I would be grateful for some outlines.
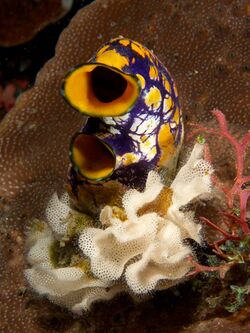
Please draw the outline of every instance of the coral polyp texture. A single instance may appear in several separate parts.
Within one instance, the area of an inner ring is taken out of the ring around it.
[[[47,25],[53,23],[61,18],[69,11],[73,4],[73,0],[56,0],[52,2],[47,0],[41,2],[39,1],[21,1],[11,0],[13,1],[5,0],[1,1],[0,22],[0,46],[8,47],[20,44],[28,41]]]
[[[84,310],[88,310],[94,301],[109,299],[121,292],[128,292],[132,295],[143,295],[155,290],[168,288],[184,280],[187,273],[191,270],[192,265],[187,257],[195,255],[191,247],[184,241],[190,239],[201,245],[201,226],[194,218],[192,212],[184,213],[179,209],[201,195],[208,195],[211,191],[211,176],[213,171],[211,165],[203,159],[203,145],[196,143],[187,162],[180,170],[170,187],[164,186],[158,173],[154,171],[149,171],[144,191],[140,192],[135,189],[130,189],[123,195],[121,207],[113,206],[105,206],[101,212],[98,221],[94,220],[82,213],[71,210],[66,202],[66,193],[60,201],[55,193],[51,198],[46,209],[46,222],[36,221],[30,231],[27,243],[28,250],[27,259],[30,265],[25,271],[25,275],[32,288],[40,294],[45,295],[52,301],[69,309],[74,312],[80,313]]]

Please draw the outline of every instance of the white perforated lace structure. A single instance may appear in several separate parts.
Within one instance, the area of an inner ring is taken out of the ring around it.
[[[170,211],[178,210],[181,206],[187,204],[188,202],[202,194],[205,194],[211,191],[211,176],[213,169],[209,163],[203,159],[202,160],[204,146],[202,144],[196,143],[187,162],[180,170],[174,180],[171,186],[173,190],[173,196],[172,198],[173,204]]]
[[[104,230],[93,228],[87,228],[81,235],[79,239],[79,247],[91,260],[91,270],[96,277],[105,280],[116,280],[120,278],[123,272],[125,265],[129,260],[145,251],[150,244],[155,238],[157,230],[157,225],[161,218],[154,213],[146,214],[133,223],[129,221],[113,223],[113,225]]]
[[[78,245],[83,257],[89,260],[91,274],[78,267],[68,267],[56,268],[52,266],[48,249],[55,237],[63,237],[67,229],[67,217],[70,211],[65,194],[60,201],[55,193],[50,200],[46,212],[47,221],[50,227],[44,228],[42,232],[30,235],[28,258],[31,268],[27,269],[25,273],[30,284],[40,295],[46,295],[51,300],[60,305],[64,306],[77,313],[88,309],[94,301],[110,299],[120,291],[129,291],[133,294],[144,294],[153,290],[171,287],[183,280],[192,266],[186,258],[192,254],[192,249],[185,244],[184,240],[189,237],[200,244],[201,240],[200,232],[201,226],[195,222],[192,212],[184,213],[178,209],[200,195],[205,195],[211,191],[211,179],[212,167],[202,159],[203,151],[203,146],[197,143],[194,148],[186,164],[181,168],[171,186],[172,192],[172,202],[164,216],[160,216],[157,211],[138,214],[139,210],[156,199],[164,188],[159,175],[153,171],[149,172],[144,192],[140,192],[134,189],[128,190],[123,197],[123,207],[118,208],[124,211],[121,217],[113,212],[114,207],[107,206],[101,211],[100,220],[102,228],[86,227],[79,236]]]
[[[68,215],[70,211],[69,202],[69,198],[67,193],[63,194],[60,200],[59,199],[57,193],[54,193],[51,198],[46,208],[46,209],[45,213],[47,222],[48,222],[55,233],[59,235],[63,235],[66,233],[67,229],[67,225],[65,222],[65,220]]]

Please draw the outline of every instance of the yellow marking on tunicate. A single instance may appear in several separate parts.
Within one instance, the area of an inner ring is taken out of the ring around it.
[[[145,47],[141,45],[141,44],[137,42],[133,42],[134,48],[136,48],[136,52],[138,49],[139,51],[138,53],[143,56],[144,59],[146,57],[153,63],[157,62],[156,63],[158,66],[158,62],[157,59],[152,52]]]
[[[133,56],[131,63],[134,64],[135,62],[135,58]]]
[[[164,77],[163,78],[163,83],[165,88],[168,93],[170,93],[170,89],[171,89],[169,81]]]
[[[125,39],[121,37],[123,36],[119,36],[117,37],[111,38],[109,42],[111,44],[116,41],[119,41],[121,39]]]
[[[163,112],[167,112],[171,109],[173,102],[172,103],[172,99],[169,95],[167,99],[167,96],[164,100],[163,107]]]
[[[119,41],[120,44],[126,46],[128,46],[130,43],[130,41],[126,39],[123,39]]]
[[[137,162],[138,160],[138,156],[137,156],[133,153],[127,153],[123,155],[123,162],[124,166],[128,166],[129,165]]]
[[[150,139],[148,136],[147,139],[144,141],[143,141],[141,145],[142,149],[144,148],[142,147],[146,148],[150,146],[151,144]]]
[[[108,50],[101,54],[98,53],[96,57],[96,62],[102,63],[106,65],[114,67],[118,69],[122,69],[124,66],[128,66],[129,65],[129,61],[127,57],[121,55],[114,50]]]
[[[157,151],[156,147],[153,147],[151,150],[151,152],[154,156],[157,152]]]
[[[141,47],[136,43],[131,43],[131,47],[133,51],[134,51],[140,55],[141,55],[144,59],[146,55],[144,49]]]
[[[178,96],[178,92],[175,84],[174,85],[174,92],[176,96]]]
[[[172,133],[171,133],[169,124],[163,124],[161,128],[158,135],[158,143],[160,148],[161,154],[160,161],[159,159],[158,166],[165,166],[170,158],[172,157],[175,151],[174,139]]]
[[[146,135],[143,135],[140,139],[142,143],[146,142],[148,138]]]
[[[175,121],[177,125],[179,124],[180,120],[180,109],[177,107],[174,114],[173,119],[173,121]]]
[[[160,105],[162,98],[161,99],[161,94],[158,88],[156,87],[151,87],[145,98],[145,102],[148,107],[158,108]]]
[[[116,156],[116,162],[119,163],[122,159],[122,157],[120,156]]]
[[[136,75],[139,79],[141,84],[141,88],[144,89],[145,87],[145,80],[143,76],[139,74],[136,74]]]
[[[157,59],[151,51],[146,48],[144,48],[144,51],[146,55],[151,62],[152,63],[157,65],[158,67],[158,63]]]
[[[184,123],[183,122],[182,117],[182,113],[180,108],[179,110],[178,106],[175,111],[175,113],[173,117],[173,120],[176,124],[178,131],[180,130],[180,124]],[[182,142],[184,134],[183,127],[182,128],[181,142]]]
[[[153,54],[149,51],[150,50],[144,49],[146,51],[144,51],[146,55],[146,56],[149,60],[149,62],[150,60],[152,64],[155,64],[154,58]]]
[[[150,78],[154,80],[158,78],[158,71],[156,67],[154,66],[150,66],[149,74]]]
[[[134,42],[134,44],[138,46],[149,59],[150,60],[152,60],[153,54],[145,47],[139,43],[138,42]]]
[[[103,46],[98,52],[98,55],[100,55],[106,51],[109,47],[109,45],[107,45]]]

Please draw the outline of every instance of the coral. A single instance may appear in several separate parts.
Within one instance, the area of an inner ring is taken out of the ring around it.
[[[31,232],[28,241],[28,251],[27,258],[31,268],[25,270],[25,276],[32,287],[41,295],[46,295],[49,299],[78,313],[89,308],[94,301],[112,298],[117,292],[128,291],[133,294],[145,294],[156,289],[165,289],[178,283],[183,280],[192,267],[188,257],[194,254],[191,247],[184,243],[187,238],[201,244],[200,225],[195,222],[193,214],[180,211],[180,207],[202,194],[207,195],[211,190],[211,175],[213,171],[209,163],[202,159],[204,145],[196,143],[186,164],[181,168],[171,186],[171,191],[165,191],[169,196],[169,207],[161,217],[156,209],[151,212],[143,211],[143,207],[158,200],[158,196],[162,193],[164,186],[159,175],[154,171],[150,171],[148,175],[145,188],[143,192],[133,189],[127,190],[122,199],[122,207],[110,206],[105,206],[100,214],[100,225],[95,222],[90,226],[84,224],[73,236],[68,234],[68,226],[71,222],[69,216],[77,214],[64,203],[68,201],[65,193],[62,197],[63,202],[58,199],[57,195],[53,194],[47,206],[46,217],[48,224]],[[77,236],[79,249],[72,250],[76,245],[70,241]],[[162,213],[161,206],[159,210]]]
[[[11,46],[23,43],[32,39],[37,32],[50,23],[54,22],[66,14],[70,9],[73,3],[73,0],[69,0],[43,1],[12,1],[1,0],[0,21],[0,46]]]

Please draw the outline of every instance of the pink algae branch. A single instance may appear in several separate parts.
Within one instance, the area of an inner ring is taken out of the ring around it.
[[[190,263],[191,263],[193,268],[190,272],[186,274],[186,277],[193,277],[202,272],[218,272],[221,279],[223,279],[225,276],[227,272],[233,264],[234,263],[227,263],[223,265],[215,266],[205,266],[200,264],[196,262],[192,256],[190,256],[187,258]]]
[[[247,188],[248,182],[250,182],[250,176],[244,176],[243,174],[245,157],[247,148],[250,143],[250,131],[247,132],[241,140],[237,140],[228,130],[227,122],[223,113],[218,110],[211,111],[218,121],[219,127],[218,129],[207,128],[196,124],[191,124],[197,128],[190,134],[193,136],[199,133],[204,132],[208,134],[217,135],[223,137],[228,140],[234,149],[236,158],[235,169],[236,167],[236,176],[234,180],[234,184],[230,190],[222,185],[215,175],[213,181],[225,194],[227,201],[228,208],[232,209],[236,198],[238,197],[240,205],[240,218],[238,218],[232,214],[228,213],[222,213],[228,218],[237,223],[244,235],[250,234],[250,230],[247,221],[247,205],[250,194],[250,189]],[[234,231],[231,235],[207,219],[202,217],[201,220],[208,225],[224,235],[224,239],[217,242],[220,244],[227,240],[239,240],[240,238]],[[208,160],[211,160],[211,156],[207,145],[205,148],[205,153]]]

